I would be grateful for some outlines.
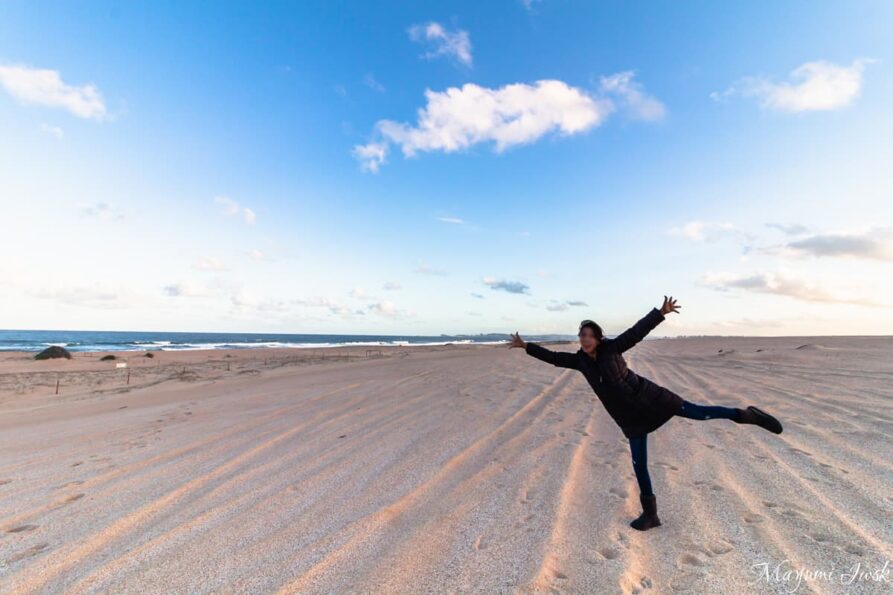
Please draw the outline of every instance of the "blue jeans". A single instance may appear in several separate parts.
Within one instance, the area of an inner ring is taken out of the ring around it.
[[[653,495],[653,489],[647,467],[647,434],[639,436],[630,437],[629,440],[634,470],[642,496]],[[683,400],[683,407],[677,415],[685,418],[698,420],[721,419],[728,419],[733,420],[737,419],[737,409],[732,407],[700,405]]]

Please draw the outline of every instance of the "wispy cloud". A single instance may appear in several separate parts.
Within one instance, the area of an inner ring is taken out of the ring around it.
[[[354,147],[353,152],[354,157],[360,161],[362,170],[374,173],[378,172],[381,165],[386,162],[388,147],[386,143],[378,142],[372,142],[365,145],[358,145]]]
[[[380,92],[385,92],[385,87],[378,81],[376,79],[372,73],[368,73],[363,77],[363,82],[366,86],[375,91]]]
[[[845,296],[833,294],[818,285],[777,273],[756,273],[744,275],[738,275],[730,273],[706,273],[700,281],[705,285],[720,291],[737,290],[786,296],[803,301],[810,302],[853,304],[876,307],[892,307],[888,304],[883,304],[862,296]]]
[[[347,293],[352,297],[356,299],[363,300],[372,300],[377,299],[375,296],[368,294],[364,288],[360,287],[356,287]]]
[[[666,114],[667,110],[663,103],[645,93],[641,85],[633,80],[635,71],[625,71],[609,76],[600,78],[601,89],[606,93],[613,94],[618,98],[618,102],[633,118],[646,121],[656,121],[662,119]]]
[[[241,216],[245,223],[250,225],[256,223],[256,214],[251,208],[240,206],[238,202],[226,196],[215,196],[214,201],[218,204],[223,205],[225,214],[229,216]]]
[[[184,281],[163,286],[163,292],[168,296],[173,297],[204,298],[213,297],[218,294],[215,290],[206,284],[193,281]]]
[[[777,246],[761,248],[761,252],[774,255],[799,257],[803,256],[820,257],[833,257],[893,261],[893,227],[875,227],[864,231],[844,233],[817,233]]]
[[[726,222],[704,221],[691,221],[683,225],[671,228],[667,231],[670,235],[683,237],[690,240],[696,241],[709,242],[716,241],[724,236],[735,235],[738,231],[733,224]]]
[[[63,109],[80,118],[100,120],[107,118],[106,106],[98,89],[92,84],[74,86],[64,83],[60,74],[57,70],[33,68],[21,65],[0,65],[0,85],[11,95],[23,104],[37,105]]]
[[[488,285],[491,289],[504,291],[515,294],[529,294],[529,287],[525,284],[519,281],[512,281],[501,279],[497,279],[489,276],[482,279],[484,285]]]
[[[807,62],[790,71],[789,81],[775,82],[766,77],[752,76],[743,77],[723,92],[714,92],[709,95],[715,100],[720,101],[734,95],[756,98],[762,107],[792,113],[811,111],[840,109],[849,105],[859,96],[863,82],[863,71],[866,65],[877,60],[860,57],[847,67],[822,60]]]
[[[453,224],[463,224],[464,222],[461,218],[455,217],[437,217],[437,219],[443,222]]]
[[[431,267],[423,262],[419,261],[419,264],[412,271],[420,274],[424,274],[440,276],[446,276],[447,272],[441,269],[436,269]]]
[[[390,291],[400,290],[403,286],[398,282],[388,281],[383,285],[383,289]]]
[[[41,132],[52,136],[60,140],[64,137],[64,132],[62,128],[57,126],[52,126],[45,123],[41,123],[40,128]]]
[[[221,272],[229,270],[224,263],[219,259],[215,257],[203,257],[194,263],[193,268],[200,271],[206,271]]]
[[[800,224],[787,224],[771,222],[764,224],[768,227],[777,229],[788,235],[797,235],[805,233],[809,231],[809,228]]]
[[[436,22],[430,22],[426,24],[413,25],[407,32],[413,41],[425,44],[430,49],[422,56],[428,59],[443,57],[450,58],[469,68],[472,66],[472,48],[468,32],[460,29],[449,31],[442,25]]]
[[[383,317],[394,319],[400,319],[410,317],[415,315],[414,311],[397,308],[393,303],[387,300],[386,300],[367,305],[368,311]]]
[[[98,201],[92,203],[81,205],[79,210],[82,215],[88,217],[94,217],[104,221],[123,221],[124,215],[109,203]]]

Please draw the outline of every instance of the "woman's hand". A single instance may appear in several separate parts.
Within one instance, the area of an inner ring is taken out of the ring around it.
[[[526,348],[526,343],[520,336],[517,331],[514,335],[510,335],[512,339],[508,343],[508,348]]]
[[[677,306],[675,300],[670,296],[669,300],[665,294],[663,304],[660,310],[661,315],[665,315],[671,312],[678,312],[678,309],[682,306]]]

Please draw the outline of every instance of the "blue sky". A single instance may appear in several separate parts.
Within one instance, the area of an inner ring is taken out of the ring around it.
[[[0,328],[429,334],[490,332],[573,333],[580,319],[595,318],[610,334],[623,329],[671,294],[683,305],[654,334],[800,335],[893,333],[893,70],[893,5],[887,2],[630,3],[507,0],[503,2],[416,3],[319,2],[248,4],[3,2],[0,6],[0,192],[8,257],[0,260]]]

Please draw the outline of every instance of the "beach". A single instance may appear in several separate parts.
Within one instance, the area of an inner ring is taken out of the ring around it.
[[[630,368],[696,403],[763,408],[785,424],[782,435],[721,419],[697,421],[676,417],[648,437],[649,466],[663,526],[640,533],[627,526],[641,511],[627,443],[579,372],[549,365],[503,345],[386,346],[319,349],[251,349],[142,352],[76,353],[71,360],[33,361],[33,353],[0,352],[0,593],[718,593],[884,593],[892,589],[893,523],[893,337],[695,337],[645,340],[625,354]],[[575,342],[546,344],[554,350],[576,351]]]

